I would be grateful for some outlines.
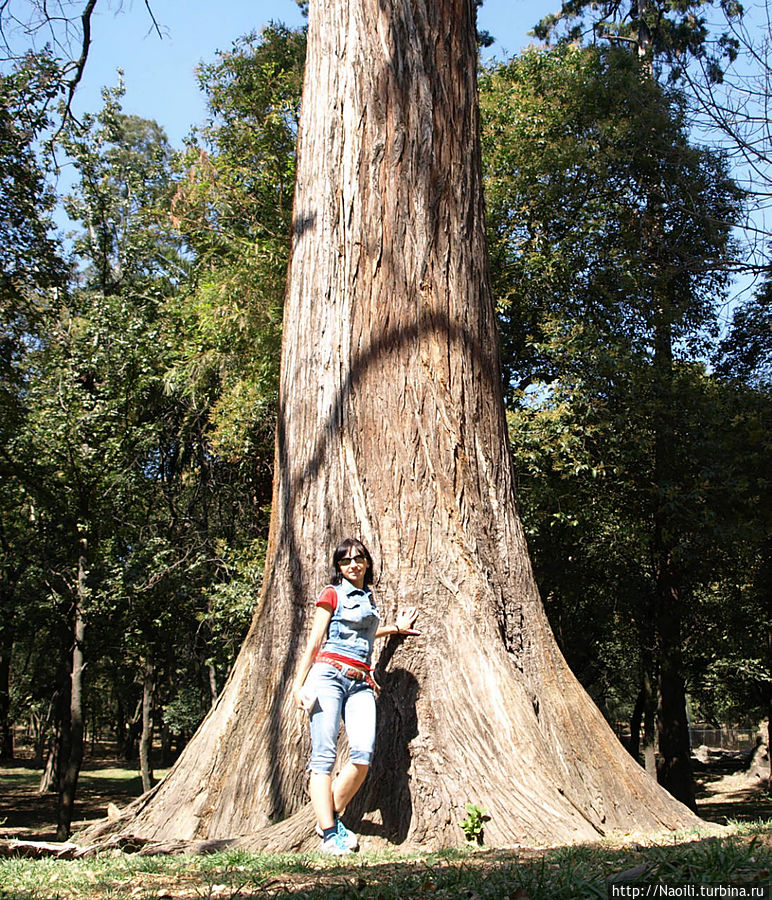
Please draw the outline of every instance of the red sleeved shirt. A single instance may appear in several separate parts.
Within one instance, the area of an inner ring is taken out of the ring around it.
[[[333,586],[327,586],[322,591],[316,602],[316,606],[321,606],[328,607],[332,613],[337,609],[337,593]]]

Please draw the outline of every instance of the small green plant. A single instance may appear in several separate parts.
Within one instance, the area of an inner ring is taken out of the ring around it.
[[[466,839],[468,843],[475,843],[482,846],[484,837],[484,823],[490,820],[486,809],[468,801],[465,805],[467,813],[467,817],[458,823],[464,832]]]

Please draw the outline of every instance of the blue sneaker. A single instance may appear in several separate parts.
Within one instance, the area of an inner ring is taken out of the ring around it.
[[[335,817],[335,823],[337,830],[337,835],[342,839],[349,851],[357,850],[359,846],[356,834],[347,828],[337,814]],[[317,822],[315,829],[317,834],[321,837],[323,836],[323,830]]]
[[[335,832],[326,839],[322,841],[320,848],[320,852],[332,855],[345,855],[353,853],[346,845],[345,841],[342,837],[339,832]]]
[[[345,826],[340,818],[336,817],[337,834],[342,838],[347,848],[351,851],[357,850],[359,846],[357,835]]]

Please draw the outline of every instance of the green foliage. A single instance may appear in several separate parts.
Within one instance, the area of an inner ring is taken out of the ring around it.
[[[470,802],[466,802],[465,807],[467,814],[466,818],[458,822],[459,827],[463,830],[467,842],[476,844],[482,846],[484,839],[484,823],[491,820],[485,808]]]
[[[699,669],[724,659],[758,660],[767,623],[759,583],[741,574],[756,571],[765,551],[758,538],[768,527],[762,497],[767,479],[759,462],[768,452],[765,430],[769,396],[707,371],[700,358],[710,350],[718,305],[727,285],[721,261],[731,250],[729,228],[739,212],[740,197],[720,156],[689,144],[681,99],[644,77],[637,58],[620,50],[562,46],[553,51],[530,49],[508,64],[491,66],[481,77],[484,158],[494,294],[498,301],[511,435],[523,520],[551,624],[575,671],[611,720],[629,716],[637,691],[643,653],[655,650],[653,623],[657,572],[654,538],[667,546],[684,600],[684,646],[692,663],[684,674],[708,713],[717,711]],[[664,369],[656,342],[665,330],[672,338],[673,361]],[[657,462],[663,432],[670,442],[669,473],[663,478]],[[734,705],[718,704],[728,713],[761,692],[746,681]],[[714,629],[726,616],[722,609],[732,609],[731,623]]]
[[[22,303],[25,289],[32,287],[48,287],[61,284],[65,273],[57,242],[53,235],[50,215],[55,203],[55,195],[46,182],[46,171],[37,154],[36,142],[42,139],[49,126],[48,110],[59,91],[59,70],[56,62],[49,54],[29,54],[8,74],[0,75],[0,297],[3,327],[9,327],[8,304]]]
[[[162,707],[162,721],[174,734],[192,734],[204,716],[206,709],[203,704],[200,692],[188,686],[184,686]]]
[[[509,63],[492,67],[481,74],[482,134],[492,280],[500,315],[505,384],[510,394],[569,370],[572,378],[616,378],[619,366],[630,366],[650,354],[658,308],[652,297],[673,282],[671,323],[676,341],[696,340],[713,326],[715,296],[727,285],[720,267],[709,264],[725,252],[729,229],[737,214],[739,198],[720,157],[688,145],[681,100],[643,78],[638,61],[627,52],[563,46],[551,53],[531,48]],[[655,230],[648,188],[655,183],[660,209]]]
[[[772,280],[767,280],[751,298],[734,309],[729,332],[720,344],[715,356],[717,370],[724,376],[739,379],[756,388],[769,391],[772,380]]]
[[[2,605],[14,610],[13,628],[2,628],[2,659],[13,644],[12,694],[15,714],[40,709],[41,729],[66,718],[72,598],[83,547],[88,545],[86,702],[92,724],[120,722],[118,740],[129,753],[145,678],[152,677],[158,725],[188,736],[206,712],[232,664],[249,623],[260,586],[269,511],[282,298],[288,251],[297,118],[305,36],[273,26],[259,37],[246,38],[200,73],[212,111],[210,121],[184,154],[174,154],[158,124],[122,112],[122,87],[103,91],[103,108],[62,130],[60,143],[78,177],[64,203],[74,225],[70,278],[29,316],[19,318],[8,397],[6,468],[15,478],[3,495],[14,514],[4,518]],[[28,251],[43,259],[40,241]],[[42,216],[49,202],[38,197]]]
[[[297,129],[305,49],[305,33],[274,25],[237,41],[231,51],[220,54],[216,63],[201,66],[198,75],[209,104],[210,118],[202,132],[192,138],[182,163],[184,171],[172,204],[173,219],[197,258],[191,291],[181,310],[190,342],[173,377],[209,405],[213,448],[232,461],[271,459],[281,337],[281,318],[289,247]],[[270,495],[270,480],[263,469],[260,473],[265,497]]]
[[[166,390],[165,377],[174,357],[177,338],[165,308],[184,269],[179,242],[160,206],[169,192],[170,150],[158,126],[121,113],[118,92],[106,92],[104,110],[65,132],[62,140],[80,176],[66,205],[81,229],[74,235],[75,268],[71,284],[51,295],[28,331],[18,365],[20,414],[5,447],[15,487],[12,497],[25,531],[6,531],[10,558],[34,559],[14,591],[26,590],[15,621],[13,682],[16,711],[30,703],[53,703],[51,719],[66,727],[71,610],[79,565],[86,565],[86,589],[78,594],[87,619],[87,704],[100,692],[108,703],[114,686],[143,675],[146,660],[160,643],[165,652],[185,653],[187,636],[198,630],[195,573],[205,570],[194,542],[182,538],[191,531],[169,459],[180,453],[180,401]],[[132,717],[136,700],[126,700]],[[183,646],[167,640],[173,632]],[[168,600],[177,590],[177,604]]]
[[[669,78],[677,80],[691,59],[698,59],[716,82],[721,80],[724,66],[738,56],[739,44],[731,29],[718,35],[708,16],[714,6],[718,6],[730,25],[743,16],[743,6],[735,0],[720,0],[715,5],[709,0],[681,0],[677,2],[658,0],[644,4],[633,2],[591,2],[587,0],[564,0],[559,11],[543,18],[534,29],[534,34],[541,39],[572,43],[584,40],[605,41],[613,45],[634,46],[638,55],[644,58],[647,66],[668,67]]]

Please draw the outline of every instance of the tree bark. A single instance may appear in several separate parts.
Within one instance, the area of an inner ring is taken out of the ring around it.
[[[515,502],[500,379],[495,316],[488,283],[478,139],[474,5],[473,0],[318,0],[310,5],[306,80],[299,142],[292,259],[286,300],[272,519],[263,590],[251,629],[223,693],[168,777],[124,816],[120,828],[152,841],[252,836],[252,846],[295,848],[314,835],[306,805],[305,772],[309,743],[306,718],[294,708],[290,687],[319,589],[324,585],[332,548],[345,535],[361,536],[380,563],[376,590],[383,617],[391,622],[399,605],[419,605],[422,637],[383,645],[376,669],[382,684],[376,754],[369,778],[347,815],[361,835],[433,846],[461,844],[465,802],[487,807],[486,839],[494,845],[594,839],[609,830],[678,827],[697,821],[634,763],[569,670],[552,637],[535,585]]]
[[[658,739],[657,776],[659,783],[675,797],[692,809],[696,810],[690,743],[686,705],[686,692],[682,673],[683,669],[681,638],[680,599],[674,586],[670,582],[668,591],[667,573],[663,573],[660,578],[667,583],[659,585],[663,592],[662,606],[658,619],[658,626],[660,639],[659,700],[657,711]]]
[[[643,721],[644,703],[644,691],[642,687],[638,693],[634,707],[630,719],[630,741],[627,749],[633,759],[640,762],[641,739],[641,729]]]
[[[14,723],[11,717],[11,664],[16,630],[15,625],[16,611],[18,603],[16,594],[20,578],[28,563],[26,559],[18,560],[15,565],[11,563],[12,558],[20,556],[18,548],[13,552],[2,525],[0,523],[0,547],[3,557],[3,570],[0,576],[0,754],[0,760],[10,760],[14,758]]]
[[[57,790],[57,782],[58,784],[57,772],[59,768],[59,751],[61,744],[59,733],[59,726],[57,725],[49,742],[49,751],[45,759],[45,764],[38,787],[38,793],[43,794]]]

